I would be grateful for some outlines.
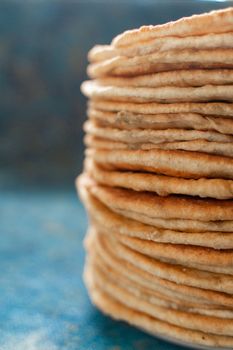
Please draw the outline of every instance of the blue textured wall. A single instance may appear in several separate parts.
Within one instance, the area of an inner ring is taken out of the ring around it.
[[[24,183],[28,184],[45,183],[60,185],[73,182],[76,173],[80,171],[83,151],[81,126],[85,117],[85,99],[81,95],[79,89],[81,81],[85,79],[86,59],[86,53],[95,43],[109,43],[112,37],[126,29],[141,26],[139,25],[161,23],[182,16],[227,6],[230,2],[188,1],[91,1],[24,1],[0,1],[0,133],[1,141],[0,146],[1,172],[0,183]]]

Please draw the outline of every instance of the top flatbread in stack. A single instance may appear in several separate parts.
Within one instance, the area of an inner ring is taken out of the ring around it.
[[[110,45],[97,45],[88,53],[89,65],[87,70],[91,80],[84,82],[81,89],[89,99],[87,112],[88,120],[84,125],[86,146],[84,172],[77,182],[80,196],[89,214],[90,227],[86,245],[88,256],[85,271],[85,280],[92,300],[101,310],[115,318],[124,320],[146,330],[173,340],[191,344],[221,348],[233,348],[233,140],[233,7],[183,19],[158,26],[146,26],[123,33],[113,39]]]

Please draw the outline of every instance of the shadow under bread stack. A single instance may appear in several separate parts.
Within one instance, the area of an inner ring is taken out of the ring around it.
[[[85,280],[92,302],[105,313],[116,319],[124,320],[151,333],[182,343],[221,348],[233,348],[233,28],[233,7],[156,26],[148,26],[125,32],[114,39],[110,45],[94,47],[89,53],[88,75],[93,79],[82,84],[82,91],[89,99],[85,141],[87,147],[83,174],[77,179],[77,186],[90,218],[90,227],[86,240],[87,258],[85,270]]]

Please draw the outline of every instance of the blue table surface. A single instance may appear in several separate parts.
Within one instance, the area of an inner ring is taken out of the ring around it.
[[[76,196],[75,191],[42,191],[34,190],[30,192],[17,191],[13,192],[2,192],[0,196],[0,225],[1,229],[0,250],[0,350],[107,350],[154,350],[176,350],[180,347],[159,340],[121,322],[117,322],[101,314],[90,302],[82,280],[82,273],[84,261],[84,251],[82,242],[87,226],[87,219],[83,208]]]

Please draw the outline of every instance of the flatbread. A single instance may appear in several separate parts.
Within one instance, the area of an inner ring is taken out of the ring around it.
[[[106,241],[100,240],[97,235],[93,234],[93,232],[89,232],[85,241],[85,246],[90,256],[96,253],[100,256],[105,265],[115,269],[118,273],[126,277],[130,281],[135,282],[141,286],[148,288],[156,292],[162,293],[166,297],[179,300],[189,302],[201,303],[203,308],[222,308],[232,310],[233,306],[233,295],[211,290],[198,288],[170,281],[159,277],[129,262],[128,260],[120,258],[118,253],[111,245],[106,243]]]
[[[139,194],[133,191],[107,187],[95,184],[87,175],[80,176],[80,186],[85,186],[92,194],[113,211],[119,214],[137,221],[154,226],[159,228],[191,232],[203,232],[207,231],[220,232],[233,232],[233,220],[222,220],[231,217],[232,201],[219,201],[211,199],[208,200],[196,199],[177,197],[159,197],[152,194],[143,192]],[[207,220],[213,219],[212,222]]]
[[[119,56],[100,62],[90,64],[86,70],[90,78],[98,78],[106,76],[134,76],[166,71],[194,69],[228,69],[233,68],[233,49],[224,49],[218,48],[211,50],[194,50],[190,49],[178,50],[171,50],[163,52],[156,52],[142,56],[138,56],[130,58],[123,56]]]
[[[86,160],[85,165],[85,169],[93,178],[97,183],[113,187],[119,187],[131,189],[135,191],[142,191],[155,192],[160,196],[166,196],[170,194],[179,194],[197,196],[204,198],[207,197],[221,199],[228,199],[233,198],[233,180],[215,179],[208,179],[202,178],[197,180],[177,178],[167,176],[145,173],[112,171],[106,170],[90,160]]]
[[[172,129],[190,129],[207,131],[208,130],[216,131],[223,134],[233,134],[233,120],[229,118],[207,116],[195,113],[184,113],[150,114],[137,114],[129,112],[107,112],[90,108],[87,113],[90,119],[98,122],[99,125],[122,129],[151,129],[155,130]]]
[[[107,233],[112,232],[119,235],[133,237],[154,242],[188,245],[207,247],[215,249],[233,249],[233,233],[215,232],[201,232],[193,233],[159,229],[159,228],[141,223],[117,214],[112,211],[104,205],[97,199],[84,187],[79,186],[79,190],[80,196],[89,214],[91,221],[95,227],[99,230]]]
[[[109,127],[104,127],[100,125],[94,121],[87,121],[84,125],[85,132],[97,137],[104,138],[108,140],[118,141],[132,144],[139,143],[152,143],[157,144],[166,142],[181,141],[202,140],[206,140],[212,142],[216,142],[229,143],[233,144],[233,135],[227,135],[213,131],[200,131],[196,130],[176,129],[155,130],[151,129],[132,129],[128,130]]]
[[[90,98],[97,99],[99,98],[108,100],[137,102],[135,103],[156,102],[168,103],[175,102],[187,102],[222,101],[226,101],[233,102],[233,85],[221,85],[216,86],[212,85],[208,85],[200,87],[158,87],[154,88],[134,87],[101,86],[97,81],[87,81],[82,83],[81,88],[83,94]],[[232,51],[232,58],[233,56],[233,49]]]
[[[168,263],[183,265],[181,266],[195,268],[199,270],[214,272],[233,275],[233,257],[233,250],[219,251],[214,249],[192,246],[179,245],[173,244],[153,242],[127,236],[119,235],[119,233],[112,233],[112,235],[123,244],[136,251],[143,254]],[[104,233],[100,228],[100,232],[97,228],[97,231],[103,234],[110,235],[109,231]]]
[[[155,52],[161,52],[171,50],[176,50],[191,49],[195,50],[200,49],[233,48],[233,33],[229,32],[230,33],[210,34],[194,36],[180,37],[173,36],[163,37],[150,40],[143,41],[120,48],[116,48],[111,45],[96,45],[90,50],[88,54],[88,58],[90,62],[98,62],[118,56],[123,56],[132,57],[137,56],[144,55]]]
[[[233,103],[215,102],[197,103],[191,102],[160,104],[162,103],[151,103],[141,104],[128,102],[112,101],[108,101],[99,99],[95,100],[89,101],[90,108],[97,109],[102,111],[123,112],[129,112],[137,114],[150,114],[173,113],[197,113],[203,115],[211,115],[216,117],[220,116],[224,116],[226,118],[233,118]]]
[[[88,110],[90,121],[85,124],[86,133],[85,142],[87,146],[84,174],[80,177],[78,185],[81,198],[87,209],[91,226],[86,245],[88,252],[85,275],[86,283],[93,301],[104,311],[117,318],[123,319],[145,329],[201,345],[233,347],[233,234],[233,189],[231,185],[233,178],[233,72],[233,8],[195,16],[160,26],[150,26],[124,33],[113,40],[112,44],[95,48],[89,54],[91,63],[88,67],[89,76],[98,80],[83,83],[82,90],[91,99]]]
[[[176,87],[199,87],[207,85],[233,85],[233,72],[231,69],[213,70],[200,70],[196,69],[195,71],[191,70],[185,70],[162,72],[154,74],[147,75],[143,75],[132,77],[105,77],[98,80],[99,84],[104,86],[133,87],[144,87],[148,88],[163,87],[171,86]],[[233,35],[232,37],[232,43],[233,41]]]
[[[210,33],[218,33],[233,32],[233,8],[229,6],[229,8],[202,14],[196,15],[189,17],[185,17],[178,20],[160,25],[152,26],[153,25],[140,27],[142,28],[126,31],[112,40],[112,45],[116,47],[124,47],[136,43],[156,38],[171,36],[184,37],[192,35],[202,35]]]
[[[112,58],[118,53],[118,50],[113,47],[114,46],[108,45],[96,45],[88,51],[88,61],[93,62],[97,62]]]
[[[109,247],[109,246],[116,251],[117,256],[123,260],[129,262],[135,266],[135,267],[147,272],[160,278],[164,279],[180,284],[210,290],[231,294],[233,294],[233,280],[231,275],[202,271],[179,265],[166,263],[153,258],[148,257],[127,247],[112,237],[104,235],[97,234],[98,240],[103,242],[104,246]]]
[[[86,149],[86,155],[90,157],[100,164],[118,169],[150,172],[172,176],[178,177],[198,179],[203,177],[214,178],[233,179],[233,162],[232,158],[212,155],[208,155],[203,153],[193,152],[153,149],[151,150],[100,150]]]
[[[128,308],[114,299],[106,293],[100,290],[98,290],[92,281],[90,276],[85,272],[85,278],[86,284],[88,288],[90,297],[92,301],[101,311],[117,320],[122,320],[128,322],[128,323],[157,336],[164,336],[164,339],[176,342],[180,340],[183,344],[195,344],[200,345],[215,346],[219,348],[223,347],[232,348],[233,344],[232,336],[230,337],[211,335],[201,332],[188,330],[183,328],[171,325],[169,323],[160,321],[147,315]]]
[[[150,225],[160,228],[178,231],[193,232],[204,232],[208,231],[213,232],[233,232],[233,221],[207,221],[209,222],[196,220],[172,219],[167,219],[151,217],[147,215],[137,213],[131,210],[123,210],[119,209],[111,208],[113,210],[117,213],[128,218]]]
[[[84,138],[84,142],[87,147],[98,149],[117,150],[149,150],[154,149],[175,150],[179,150],[197,152],[210,154],[228,157],[233,157],[233,144],[231,143],[212,142],[204,140],[184,141],[173,142],[151,143],[127,143],[115,141],[108,140],[103,138],[99,138],[88,134]]]
[[[169,323],[190,329],[197,330],[214,334],[231,336],[233,333],[233,319],[202,315],[195,313],[188,312],[177,310],[170,308],[156,305],[143,299],[142,297],[135,295],[124,287],[113,281],[98,269],[95,264],[88,263],[87,266],[98,287],[105,291],[115,299],[125,304],[131,308],[145,313],[153,317],[155,317],[163,321],[169,320]]]
[[[228,221],[233,220],[233,202],[229,200],[203,199],[199,199],[190,197],[174,196],[163,197],[155,195],[154,193],[144,192],[137,192],[127,189],[109,187],[92,182],[88,185],[92,194],[105,204],[114,208],[122,210],[130,210],[153,217],[168,219],[176,219],[208,221]]]
[[[229,310],[224,308],[219,308],[213,305],[208,305],[207,308],[205,304],[194,302],[189,302],[178,298],[174,295],[171,297],[166,296],[160,292],[154,290],[149,287],[142,286],[134,281],[127,278],[120,272],[106,264],[99,254],[92,250],[88,256],[88,264],[93,265],[95,270],[97,273],[104,274],[104,278],[106,278],[113,282],[114,284],[116,280],[118,285],[134,295],[141,298],[146,301],[155,305],[173,309],[202,315],[218,317],[227,318],[233,319],[233,310]]]

